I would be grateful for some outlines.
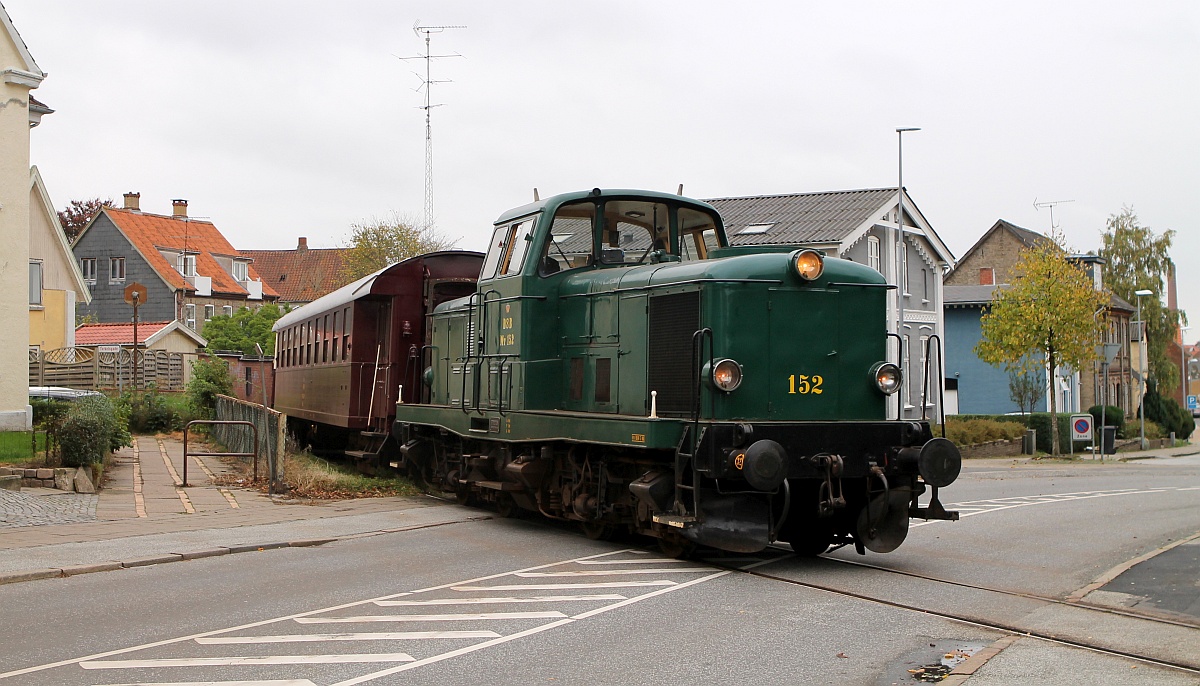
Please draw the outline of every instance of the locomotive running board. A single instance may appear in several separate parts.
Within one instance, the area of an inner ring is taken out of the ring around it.
[[[690,515],[678,515],[666,513],[653,514],[652,518],[655,523],[664,524],[671,527],[683,529],[697,522],[697,517]]]

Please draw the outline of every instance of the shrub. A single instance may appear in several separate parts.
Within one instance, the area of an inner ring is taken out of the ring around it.
[[[957,445],[963,446],[998,440],[1010,440],[1021,437],[1025,431],[1023,425],[1012,422],[981,418],[966,418],[948,417],[946,427],[947,437]]]
[[[71,406],[67,401],[45,398],[30,398],[30,404],[33,409],[33,426],[40,430],[52,430],[57,427],[66,416]]]
[[[182,427],[182,417],[164,395],[159,393],[154,387],[139,395],[134,395],[128,392],[122,393],[117,402],[118,406],[127,408],[129,430],[135,433],[149,433],[168,432]]]
[[[127,427],[121,422],[114,405],[107,397],[95,396],[79,399],[73,403],[57,432],[63,466],[78,467],[102,462],[107,453],[129,444],[130,439]]]
[[[1121,434],[1125,423],[1125,417],[1123,411],[1118,407],[1109,405],[1105,406],[1096,405],[1088,409],[1088,413],[1093,417],[1097,432],[1101,426],[1108,426],[1115,427],[1118,434]]]
[[[228,365],[220,358],[212,357],[208,359],[199,359],[192,364],[193,375],[187,386],[187,396],[190,404],[199,418],[213,418],[215,411],[217,396],[223,394],[231,394],[233,386],[233,379],[230,375]]]

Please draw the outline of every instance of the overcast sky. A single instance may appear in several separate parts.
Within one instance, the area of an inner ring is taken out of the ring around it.
[[[315,248],[344,245],[351,224],[396,211],[420,219],[424,201],[424,117],[417,62],[396,59],[424,53],[413,24],[467,26],[434,35],[434,53],[464,55],[434,63],[434,95],[433,128],[437,226],[463,248],[482,249],[495,216],[533,197],[600,186],[676,190],[701,198],[895,186],[897,179],[897,126],[922,127],[904,136],[904,182],[918,206],[957,257],[999,218],[1036,231],[1050,231],[1051,213],[1033,202],[1060,201],[1052,217],[1077,251],[1098,250],[1106,218],[1128,204],[1156,232],[1174,228],[1181,306],[1200,318],[1200,237],[1194,205],[1200,169],[1200,2],[869,2],[547,1],[401,2],[1,0],[47,78],[34,95],[57,111],[32,132],[32,155],[58,208],[72,199],[140,192],[144,211],[169,213],[171,198],[187,198],[192,216],[207,217],[240,249],[293,248],[301,235]],[[1188,339],[1200,339],[1200,319]]]

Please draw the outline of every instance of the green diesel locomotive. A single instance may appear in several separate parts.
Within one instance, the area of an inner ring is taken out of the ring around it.
[[[592,538],[630,531],[658,538],[664,551],[678,556],[698,545],[749,553],[783,540],[801,554],[817,554],[836,544],[887,553],[904,541],[910,517],[956,519],[939,504],[936,492],[956,479],[962,461],[953,443],[932,436],[928,422],[887,419],[887,396],[900,388],[902,370],[887,361],[886,282],[874,269],[807,250],[775,246],[730,247],[718,211],[704,202],[656,192],[599,189],[559,195],[506,212],[497,220],[475,293],[440,305],[431,316],[421,357],[424,389],[418,401],[397,404],[393,429],[406,467],[429,483],[467,500],[491,502],[503,516],[523,510],[577,523]],[[918,499],[929,489],[932,495],[923,507]]]

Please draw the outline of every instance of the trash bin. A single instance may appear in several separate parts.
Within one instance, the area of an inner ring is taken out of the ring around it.
[[[1101,446],[1101,453],[1105,455],[1115,454],[1116,426],[1103,426]]]
[[[1036,438],[1036,429],[1027,429],[1023,438],[1022,453],[1028,455],[1032,455],[1036,454],[1037,443]]]

